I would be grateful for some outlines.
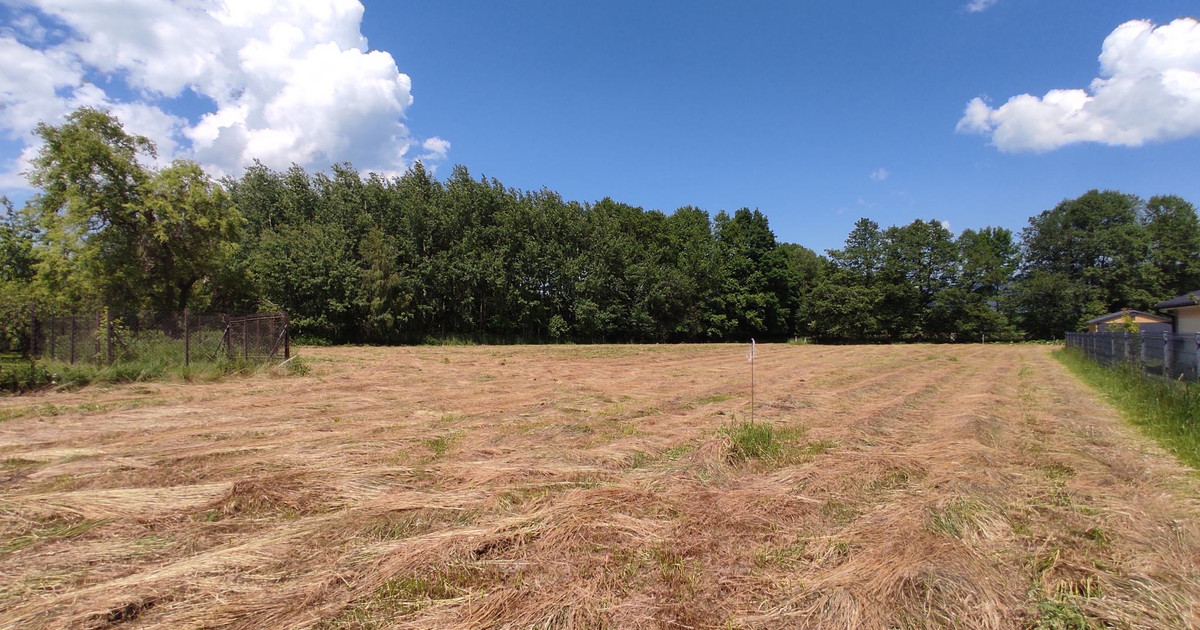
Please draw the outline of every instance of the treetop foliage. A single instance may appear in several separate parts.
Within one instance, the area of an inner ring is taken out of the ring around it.
[[[336,164],[326,173],[309,173],[297,166],[280,173],[254,162],[240,177],[214,181],[195,163],[180,160],[160,170],[145,166],[154,144],[126,132],[112,115],[84,107],[58,126],[39,125],[45,144],[28,177],[40,191],[18,212],[9,205],[0,227],[2,310],[35,301],[43,309],[183,310],[287,309],[300,333],[337,342],[402,343],[452,337],[501,341],[705,341],[802,336],[850,340],[972,339],[1022,336],[1058,337],[1096,315],[1128,308],[1145,310],[1157,301],[1200,288],[1200,225],[1193,205],[1175,196],[1138,197],[1114,191],[1089,191],[1032,217],[1018,239],[1004,227],[969,229],[956,236],[936,220],[884,227],[864,217],[855,224],[843,247],[820,255],[799,245],[778,242],[764,213],[746,208],[712,214],[688,205],[666,215],[605,198],[591,204],[565,200],[552,190],[523,191],[457,167],[442,181],[418,163],[400,177],[363,176],[349,164]]]

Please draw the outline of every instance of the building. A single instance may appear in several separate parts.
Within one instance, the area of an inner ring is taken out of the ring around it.
[[[1174,332],[1183,334],[1190,333],[1200,333],[1200,289],[1187,294],[1156,304],[1154,309],[1168,313],[1174,321]]]
[[[1172,332],[1172,318],[1127,309],[1107,314],[1087,321],[1088,332],[1124,331],[1130,321],[1137,325],[1141,333],[1155,333]]]

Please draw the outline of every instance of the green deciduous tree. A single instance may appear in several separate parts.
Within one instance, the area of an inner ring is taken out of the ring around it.
[[[1158,285],[1154,291],[1156,298],[1166,299],[1200,289],[1200,225],[1194,205],[1177,196],[1152,196],[1146,204],[1142,219],[1149,248],[1149,260],[1158,274]]]
[[[1077,198],[1066,200],[1032,218],[1023,232],[1023,265],[1015,296],[1021,324],[1028,331],[1042,337],[1061,337],[1064,332],[1079,329],[1083,321],[1095,316],[1125,308],[1145,309],[1154,301],[1155,269],[1149,258],[1148,240],[1138,218],[1145,204],[1135,196],[1118,192],[1092,190]]]
[[[142,224],[137,244],[144,276],[150,281],[148,305],[157,312],[180,312],[189,306],[197,286],[215,276],[233,255],[237,247],[244,221],[227,194],[193,161],[176,161],[171,166],[157,173],[143,185],[140,217]]]
[[[225,193],[193,162],[177,162],[159,172],[144,167],[138,159],[154,156],[154,145],[147,138],[126,134],[119,121],[106,112],[84,107],[70,114],[62,125],[39,124],[36,131],[45,143],[32,162],[29,182],[42,190],[25,208],[38,231],[38,279],[47,294],[76,306],[90,303],[123,311],[152,308],[163,312],[186,308],[196,286],[211,276],[233,250],[243,221]]]

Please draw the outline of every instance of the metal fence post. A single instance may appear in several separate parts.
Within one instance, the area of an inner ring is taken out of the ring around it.
[[[284,351],[285,360],[290,359],[290,321],[289,314],[284,311],[283,316]],[[1200,342],[1200,334],[1197,335],[1198,342]]]
[[[69,364],[74,365],[76,358],[76,348],[77,326],[77,317],[73,312],[70,318],[71,324],[69,358]]]
[[[1147,340],[1144,335],[1139,335],[1140,349],[1140,368],[1144,376],[1145,371],[1147,350]]]
[[[1169,380],[1172,361],[1169,333],[1163,331],[1163,366],[1164,378]]]
[[[1200,332],[1196,333],[1194,338],[1195,350],[1196,355],[1195,360],[1196,363],[1194,367],[1196,368],[1195,377],[1196,379],[1200,379]]]

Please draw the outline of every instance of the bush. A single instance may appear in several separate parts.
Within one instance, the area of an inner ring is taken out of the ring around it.
[[[51,386],[55,383],[54,375],[42,365],[32,361],[27,363],[7,362],[0,365],[0,391],[18,393],[27,392]]]

